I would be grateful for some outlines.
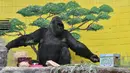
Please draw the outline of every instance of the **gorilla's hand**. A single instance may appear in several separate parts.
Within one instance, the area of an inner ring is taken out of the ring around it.
[[[91,61],[95,63],[95,62],[99,62],[100,59],[99,58],[97,55],[92,55],[90,58]]]

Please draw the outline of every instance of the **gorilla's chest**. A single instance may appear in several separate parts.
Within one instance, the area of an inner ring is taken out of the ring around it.
[[[47,40],[44,41],[44,44],[49,45],[55,45],[53,46],[60,45],[62,43],[62,39],[57,38],[52,36],[47,36],[49,37],[45,39]]]
[[[43,38],[43,39],[40,40],[40,44],[43,44],[41,45],[47,48],[60,48],[65,45],[63,44],[66,44],[66,38],[63,36],[57,36],[57,37],[52,34],[46,33]]]

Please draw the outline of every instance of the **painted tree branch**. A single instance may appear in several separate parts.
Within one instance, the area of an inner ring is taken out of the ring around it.
[[[19,36],[19,34],[9,34],[5,33],[6,36]]]
[[[87,21],[84,22],[75,28],[69,31],[70,32],[71,32],[79,28],[84,25]]]
[[[86,27],[88,28],[82,28],[84,29],[80,28],[80,27],[84,25],[87,21],[84,22],[77,27],[69,31],[71,32],[77,29],[84,30],[86,30],[95,22],[97,21],[95,20]],[[99,13],[96,19],[102,14],[100,13]]]
[[[94,21],[88,25],[86,29],[85,27],[86,31],[94,22]]]
[[[47,19],[55,15],[53,14],[51,15],[50,13],[49,16],[48,16],[44,19]]]
[[[33,49],[37,56],[37,60],[39,60],[38,52],[34,45],[30,45],[31,48]]]

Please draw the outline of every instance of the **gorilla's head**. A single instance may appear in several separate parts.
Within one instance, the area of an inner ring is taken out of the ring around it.
[[[59,18],[61,17],[56,16],[54,17],[53,17],[49,26],[49,28],[53,33],[55,35],[61,35],[61,34],[64,30],[64,26],[61,19]]]

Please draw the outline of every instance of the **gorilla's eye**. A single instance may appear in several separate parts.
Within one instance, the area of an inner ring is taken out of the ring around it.
[[[63,27],[63,24],[61,23],[57,23],[58,26]]]

